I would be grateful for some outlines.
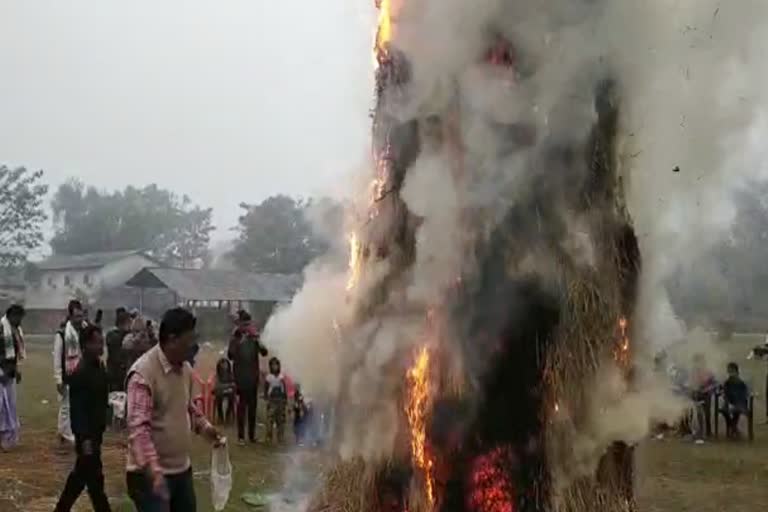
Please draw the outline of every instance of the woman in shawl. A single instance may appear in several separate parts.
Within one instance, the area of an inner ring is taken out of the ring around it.
[[[0,320],[0,450],[5,451],[11,449],[18,443],[20,427],[16,404],[16,386],[21,377],[18,367],[19,362],[25,357],[25,352],[21,322],[26,311],[19,305],[13,305],[8,308],[5,315]]]
[[[152,323],[137,313],[132,322],[130,333],[123,338],[123,349],[125,353],[127,361],[127,368],[130,370],[134,362],[153,346],[154,333]]]

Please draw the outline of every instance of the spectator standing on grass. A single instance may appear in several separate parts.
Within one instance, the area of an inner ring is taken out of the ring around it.
[[[763,345],[755,347],[749,357],[757,357],[763,360],[768,360],[768,336],[767,334]],[[767,371],[766,376],[765,390],[766,400],[766,420],[768,423],[768,373]]]
[[[311,428],[311,417],[310,404],[305,398],[301,390],[301,386],[297,383],[295,387],[293,402],[293,410],[294,432],[295,438],[298,445],[302,446],[307,440],[308,429]]]
[[[738,427],[740,416],[748,413],[749,393],[748,387],[739,374],[739,367],[734,361],[727,365],[728,376],[727,380],[723,383],[722,390],[724,401],[723,407],[720,412],[724,415],[726,421],[728,438],[737,438],[739,435]]]
[[[268,350],[261,344],[259,332],[253,324],[250,314],[242,310],[237,313],[236,325],[230,340],[228,352],[228,357],[233,363],[233,370],[238,400],[236,413],[237,419],[238,441],[241,445],[245,443],[245,422],[247,416],[248,430],[248,438],[251,443],[256,443],[256,417],[260,378],[259,356],[267,356]]]
[[[267,401],[267,432],[266,436],[268,442],[273,442],[275,438],[274,434],[276,430],[276,438],[278,443],[283,443],[285,430],[287,402],[288,393],[286,379],[281,370],[281,364],[278,358],[272,357],[269,362],[269,372],[266,377],[265,386],[265,398]]]
[[[54,512],[69,512],[86,487],[95,512],[110,512],[110,507],[104,488],[104,477],[101,456],[101,447],[106,424],[106,411],[108,406],[109,380],[108,374],[101,361],[104,350],[104,343],[100,327],[94,325],[89,325],[81,332],[82,356],[77,368],[69,378],[69,386],[71,425],[75,438],[76,460],[75,465],[68,477],[63,491]]]
[[[25,314],[24,308],[19,305],[12,305],[7,310],[5,315],[0,320],[0,450],[5,451],[11,449],[19,442],[20,424],[16,404],[16,387],[22,377],[18,367],[19,363],[25,356],[25,349],[21,322]]]
[[[53,363],[53,371],[60,404],[58,416],[58,434],[61,440],[70,443],[76,442],[70,425],[70,408],[68,388],[68,378],[77,367],[81,359],[80,334],[84,326],[85,319],[83,306],[78,300],[71,300],[67,307],[68,318],[54,336]]]
[[[123,340],[123,348],[125,356],[127,359],[127,368],[130,368],[140,357],[154,346],[151,336],[151,321],[146,321],[140,316],[132,317],[130,333],[125,336]]]
[[[139,358],[128,372],[127,389],[127,420],[128,434],[127,483],[128,493],[139,512],[195,512],[196,502],[190,456],[192,430],[217,443],[223,442],[221,436],[192,402],[192,371],[187,359],[195,337],[196,317],[184,308],[176,308],[166,312],[160,324],[158,344]]]
[[[231,363],[228,358],[223,357],[217,362],[214,389],[215,407],[220,421],[227,424],[231,419],[234,407],[236,387]],[[224,402],[227,403],[225,413]]]
[[[127,359],[126,352],[123,348],[123,342],[125,338],[130,332],[131,318],[125,308],[117,308],[115,316],[115,326],[106,333],[107,359],[107,367],[110,383],[110,391],[125,391],[125,380],[127,372]]]

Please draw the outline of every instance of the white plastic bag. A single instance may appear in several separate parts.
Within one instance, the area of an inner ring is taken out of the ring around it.
[[[219,512],[224,509],[228,501],[232,485],[232,466],[229,457],[226,439],[219,446],[215,446],[212,450],[211,461],[211,473],[210,471],[212,504],[215,511]]]
[[[126,392],[111,392],[108,396],[108,403],[112,410],[113,417],[121,420],[125,419],[125,414]]]

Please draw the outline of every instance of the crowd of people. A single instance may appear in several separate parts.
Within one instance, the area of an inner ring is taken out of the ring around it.
[[[74,300],[68,303],[66,318],[55,332],[53,352],[53,375],[59,399],[58,434],[60,442],[74,446],[76,461],[66,480],[55,511],[68,512],[85,489],[96,512],[110,512],[110,505],[104,490],[104,469],[100,456],[105,432],[110,424],[111,396],[124,395],[123,428],[128,436],[125,474],[128,494],[139,512],[184,512],[196,510],[190,458],[191,433],[200,434],[214,444],[225,442],[221,432],[197,406],[192,368],[199,350],[196,338],[196,316],[184,308],[174,308],[164,314],[158,328],[137,311],[117,308],[114,327],[103,333],[100,310],[91,320],[81,302]],[[266,402],[266,441],[278,443],[285,442],[287,420],[292,412],[295,437],[298,443],[317,442],[320,436],[315,424],[311,402],[303,397],[300,387],[283,374],[280,359],[271,356],[265,376],[261,371],[261,361],[270,354],[261,341],[259,329],[245,310],[235,316],[227,350],[216,365],[213,393],[216,419],[222,423],[231,422],[234,410],[238,443],[257,442],[257,406],[260,395]],[[26,312],[23,307],[13,304],[0,320],[0,449],[10,450],[18,443],[20,426],[16,402],[16,387],[21,380],[19,365],[26,353],[21,324]]]
[[[125,420],[128,441],[126,475],[128,494],[140,512],[196,510],[190,460],[191,432],[201,434],[216,444],[224,438],[196,406],[193,400],[193,384],[190,358],[194,354],[196,319],[191,312],[181,308],[170,309],[162,318],[157,336],[151,322],[143,320],[137,312],[129,312],[120,307],[115,313],[115,327],[106,334],[107,364],[103,364],[105,340],[100,323],[100,312],[91,322],[79,301],[70,301],[67,310],[67,318],[56,333],[54,340],[54,376],[60,400],[58,430],[61,441],[74,443],[76,462],[66,481],[55,511],[67,512],[86,488],[95,512],[107,512],[111,509],[105,493],[101,446],[107,423],[108,399],[110,392],[126,392]]]
[[[233,408],[237,426],[238,444],[256,443],[256,423],[259,395],[266,401],[266,442],[285,443],[289,403],[293,403],[292,412],[295,439],[300,446],[306,443],[318,444],[323,432],[311,401],[305,399],[298,384],[294,383],[283,373],[281,361],[276,357],[269,358],[266,374],[262,376],[260,360],[269,356],[267,348],[262,344],[258,328],[254,325],[251,315],[244,311],[239,311],[234,319],[235,326],[230,339],[226,356],[217,361],[214,388],[216,416],[223,422],[231,421]]]

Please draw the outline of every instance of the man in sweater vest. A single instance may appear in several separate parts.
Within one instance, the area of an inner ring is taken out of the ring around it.
[[[221,436],[192,402],[192,378],[190,365],[187,361],[190,348],[194,342],[196,321],[193,314],[181,307],[165,312],[159,331],[159,343],[138,359],[129,370],[127,378],[127,421],[129,444],[127,466],[127,484],[128,492],[139,512],[195,512],[196,506],[190,457],[191,435],[193,430],[215,443],[221,442]]]

